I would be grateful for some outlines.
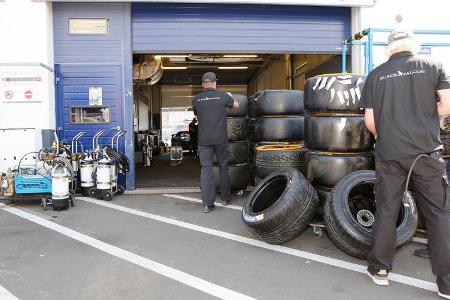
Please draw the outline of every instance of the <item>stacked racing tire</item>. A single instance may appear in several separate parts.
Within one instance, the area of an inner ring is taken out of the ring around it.
[[[364,260],[371,249],[373,225],[375,220],[375,186],[377,182],[375,177],[373,152],[374,138],[365,126],[363,111],[359,109],[359,103],[363,86],[365,81],[365,76],[346,74],[332,74],[318,76],[308,79],[305,85],[305,108],[308,114],[305,120],[305,144],[310,150],[306,156],[307,178],[316,188],[324,207],[323,211],[327,234],[337,247],[350,255]],[[406,208],[402,206],[397,223],[398,248],[406,243],[413,237],[417,224],[417,211],[414,207]]]
[[[251,97],[251,113],[250,117],[252,137],[251,135],[251,153],[255,167],[254,169],[256,178],[263,179],[272,172],[292,167],[304,172],[304,159],[306,150],[303,146],[304,132],[304,105],[303,92],[296,90],[265,90]]]
[[[374,139],[364,124],[364,117],[363,112],[358,106],[366,76],[346,74],[317,75],[308,79],[305,84],[305,109],[307,113],[305,120],[305,146],[310,150],[306,155],[306,177],[316,188],[320,197],[322,207],[332,188],[344,177],[348,174],[359,170],[374,169],[374,160],[371,152],[373,148]]]
[[[313,218],[316,210],[319,204],[319,200],[314,188],[298,170],[293,168],[286,168],[288,169],[272,172],[261,181],[250,195],[245,204],[242,211],[242,219],[252,233],[260,239],[271,244],[281,244],[291,240],[297,236],[306,229]]]
[[[246,189],[250,181],[250,170],[248,144],[248,133],[249,131],[247,114],[248,108],[248,103],[247,96],[237,94],[233,94],[233,99],[239,103],[239,109],[227,109],[227,127],[229,146],[229,168],[231,191],[242,191]],[[216,190],[220,190],[220,183],[219,168],[217,158],[214,156],[213,172],[216,186]]]
[[[325,205],[324,212],[324,216],[327,234],[337,247],[346,253],[356,258],[365,259],[372,248],[373,226],[375,219],[375,185],[378,184],[374,170],[366,170],[352,173],[343,178],[333,189]],[[407,207],[401,205],[396,227],[397,239],[396,248],[401,247],[408,243],[413,237],[417,228],[418,222],[418,212],[414,202]]]

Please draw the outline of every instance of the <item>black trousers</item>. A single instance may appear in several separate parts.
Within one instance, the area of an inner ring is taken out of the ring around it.
[[[201,187],[202,201],[204,206],[212,206],[215,201],[215,183],[212,170],[213,164],[213,155],[216,154],[217,160],[219,165],[220,183],[221,199],[228,202],[231,198],[229,171],[228,162],[229,164],[229,148],[228,144],[220,144],[218,145],[199,145],[199,152],[201,167]]]
[[[191,150],[194,157],[197,156],[198,152],[198,139],[196,137],[192,137],[191,135],[190,140],[190,145],[191,149],[189,150]]]
[[[437,277],[437,284],[441,293],[450,294],[450,205],[448,187],[448,179],[446,173],[446,164],[439,153],[438,155],[420,158],[414,168],[411,177],[415,192],[415,201],[422,211],[426,223],[431,259],[432,271]],[[376,214],[375,219],[373,248],[368,257],[369,269],[375,270],[384,269],[391,271],[396,248],[396,223],[399,213],[402,197],[405,187],[407,176],[414,159],[402,159],[394,161],[382,161],[376,163],[377,182],[376,187]]]

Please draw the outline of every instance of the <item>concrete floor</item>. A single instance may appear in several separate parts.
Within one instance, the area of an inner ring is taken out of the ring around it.
[[[348,256],[337,249],[325,235],[320,238],[314,237],[310,228],[294,240],[280,247],[285,253],[244,242],[249,239],[254,239],[241,220],[241,212],[237,209],[218,207],[210,214],[201,214],[201,204],[195,202],[158,195],[125,195],[115,197],[112,202],[102,202],[94,203],[78,200],[75,207],[63,212],[44,211],[35,203],[20,202],[11,206],[51,224],[58,224],[94,239],[141,257],[186,273],[229,290],[258,299],[438,299],[435,294],[420,287],[394,282],[388,287],[378,287],[372,284],[368,277],[352,270],[366,263]],[[67,236],[0,209],[0,286],[20,299],[215,299],[203,289],[192,286],[162,275]],[[431,282],[435,281],[428,260],[413,257],[412,252],[423,245],[412,243],[400,250],[396,258],[395,273]],[[299,250],[339,260],[345,264],[352,263],[349,270],[286,253]],[[232,204],[241,207],[246,199],[241,197],[234,199]],[[200,194],[186,194],[188,198],[200,199]],[[147,213],[147,217],[133,214],[136,210]],[[112,208],[98,205],[102,203],[117,205]]]
[[[199,187],[200,181],[200,165],[199,160],[194,160],[191,155],[185,152],[183,156],[183,161],[181,165],[175,166],[170,166],[170,157],[168,153],[159,155],[154,157],[154,162],[152,167],[136,167],[136,188],[174,187]]]

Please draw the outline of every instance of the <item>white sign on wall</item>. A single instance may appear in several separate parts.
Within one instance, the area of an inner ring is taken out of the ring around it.
[[[40,63],[20,63],[14,64],[0,63],[0,128],[41,128],[43,129],[54,128],[55,114],[54,80],[53,71],[51,68]],[[2,147],[0,144],[0,151]]]
[[[89,105],[92,106],[101,106],[102,104],[102,87],[89,87]]]
[[[0,101],[7,103],[17,103],[36,102],[40,102],[44,101],[43,96],[43,92],[45,85],[43,78],[38,72],[34,74],[15,74],[1,75],[0,80]]]

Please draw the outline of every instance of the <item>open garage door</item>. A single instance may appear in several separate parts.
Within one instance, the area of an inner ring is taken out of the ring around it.
[[[294,53],[298,52],[307,53],[337,53],[340,42],[350,35],[350,7],[285,6],[259,5],[190,4],[154,3],[132,3],[132,40],[134,52],[158,52],[162,53],[189,52],[227,52]]]

